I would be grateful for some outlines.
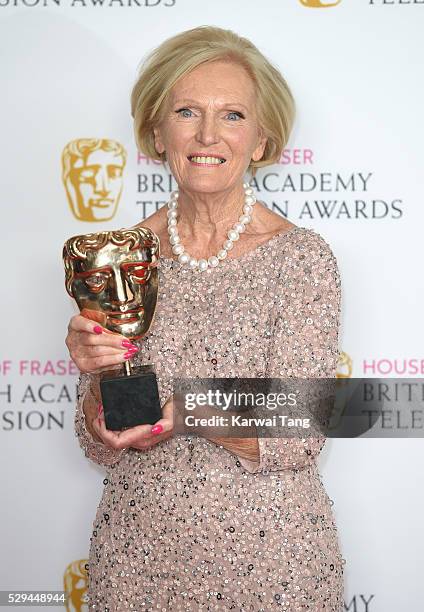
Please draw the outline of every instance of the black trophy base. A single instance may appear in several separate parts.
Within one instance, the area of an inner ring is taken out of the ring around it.
[[[123,375],[122,371],[113,371],[105,372],[101,378],[100,385],[106,430],[118,431],[144,424],[153,424],[162,418],[156,375],[152,365],[143,366],[133,367],[131,375]]]

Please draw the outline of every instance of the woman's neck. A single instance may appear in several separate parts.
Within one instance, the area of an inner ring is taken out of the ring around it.
[[[197,193],[180,191],[178,201],[178,231],[182,242],[189,241],[195,243],[207,243],[225,240],[228,230],[236,223],[243,212],[244,198],[244,190],[241,186],[228,191],[216,193]]]

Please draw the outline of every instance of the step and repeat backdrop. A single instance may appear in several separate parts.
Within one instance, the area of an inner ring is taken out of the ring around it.
[[[214,25],[231,29],[252,40],[286,77],[298,104],[296,123],[288,145],[278,164],[259,171],[253,184],[258,195],[270,208],[298,225],[315,229],[328,240],[338,260],[342,279],[343,299],[339,377],[424,377],[423,327],[422,230],[424,222],[423,119],[424,0],[210,0],[0,0],[1,250],[0,420],[2,471],[0,590],[67,590],[72,600],[68,610],[85,610],[86,566],[91,528],[106,472],[85,458],[73,433],[77,372],[64,344],[67,322],[76,309],[65,292],[61,252],[63,241],[71,235],[133,225],[163,206],[175,184],[166,167],[138,153],[134,142],[129,97],[139,64],[145,54],[169,36],[199,25]],[[352,612],[419,612],[422,608],[424,444],[417,438],[329,440],[320,458],[321,473],[335,513],[346,570],[345,610]],[[86,165],[88,156],[99,174],[90,182],[75,180],[75,166]],[[110,202],[102,217],[90,205],[100,194]],[[107,171],[113,157],[114,173]]]

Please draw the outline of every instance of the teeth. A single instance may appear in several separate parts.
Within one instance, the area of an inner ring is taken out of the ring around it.
[[[221,160],[220,158],[212,157],[195,156],[191,156],[189,159],[197,163],[213,164],[217,164],[224,163],[225,160]]]

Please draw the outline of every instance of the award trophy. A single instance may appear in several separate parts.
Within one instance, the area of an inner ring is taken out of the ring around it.
[[[159,238],[148,228],[133,228],[74,236],[65,241],[63,256],[66,278],[65,282],[67,291],[76,301],[80,311],[87,310],[101,312],[105,318],[104,326],[111,332],[119,333],[130,340],[139,339],[146,335],[152,323],[157,301],[158,285],[157,270],[160,248]],[[100,385],[106,429],[118,431],[141,424],[153,424],[162,417],[156,376],[153,364],[134,366],[127,359],[122,368],[101,373]]]

